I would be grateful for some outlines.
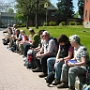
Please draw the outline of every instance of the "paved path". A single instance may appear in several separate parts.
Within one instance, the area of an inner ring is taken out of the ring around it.
[[[5,47],[2,43],[2,38],[4,37],[2,32],[0,29],[0,90],[48,90],[52,89],[53,90],[59,90],[56,86],[50,87],[48,87],[43,78],[39,78],[38,76],[40,73],[41,72],[35,73],[34,73],[29,69],[27,69],[24,65],[23,67],[24,62],[22,56],[16,53],[14,53],[8,50],[6,45]],[[62,90],[68,90],[66,89],[59,89]]]

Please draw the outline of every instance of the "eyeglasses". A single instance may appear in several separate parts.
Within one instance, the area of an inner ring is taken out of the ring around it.
[[[42,37],[46,37],[48,35],[42,35]]]

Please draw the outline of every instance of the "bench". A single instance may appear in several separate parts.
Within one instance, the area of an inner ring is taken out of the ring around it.
[[[88,79],[86,79],[87,72],[85,74],[77,76],[76,78],[75,85],[75,89],[78,90],[83,90],[83,88],[89,84],[90,84],[90,79]],[[90,61],[89,61],[87,66],[87,70],[89,72],[88,77],[89,78],[90,76]],[[88,80],[88,81],[87,82],[87,80]]]
[[[75,85],[75,89],[78,90],[83,90],[83,88],[86,84],[86,75],[84,74],[85,75],[80,75],[76,77]]]

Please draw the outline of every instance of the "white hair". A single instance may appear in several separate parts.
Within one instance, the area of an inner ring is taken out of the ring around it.
[[[42,35],[46,35],[50,36],[50,33],[48,31],[44,31],[42,34]]]
[[[79,44],[80,44],[80,37],[77,35],[73,35],[69,37],[70,41],[75,42]]]

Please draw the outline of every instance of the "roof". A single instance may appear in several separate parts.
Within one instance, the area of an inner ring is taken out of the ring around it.
[[[52,3],[48,2],[49,4],[47,8],[49,10],[57,10],[57,9]]]
[[[15,13],[3,12],[1,12],[0,15],[3,16],[13,16],[11,17],[15,16]]]

